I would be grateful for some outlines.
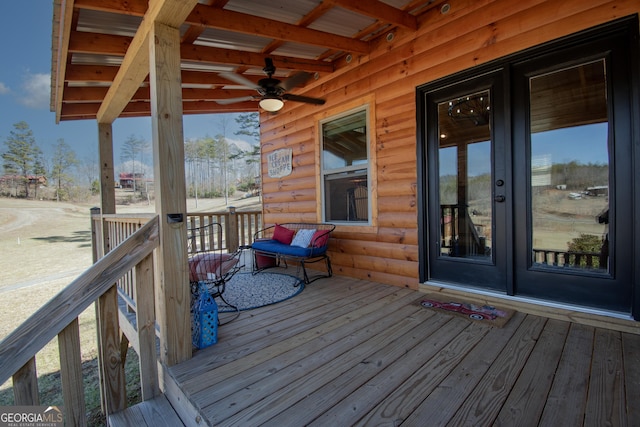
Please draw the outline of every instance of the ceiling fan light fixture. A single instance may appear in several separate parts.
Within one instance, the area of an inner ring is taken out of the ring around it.
[[[262,109],[269,112],[276,112],[280,110],[284,106],[284,102],[280,99],[276,97],[267,97],[260,100],[259,104]]]

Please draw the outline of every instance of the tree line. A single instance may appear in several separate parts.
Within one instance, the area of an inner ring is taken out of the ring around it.
[[[22,121],[13,125],[13,129],[4,142],[4,149],[1,153],[3,173],[0,177],[0,196],[62,200],[67,201],[86,200],[88,195],[98,195],[100,191],[98,160],[92,159],[80,160],[72,148],[62,139],[58,139],[50,155],[45,155],[26,122]],[[226,138],[227,121],[222,119],[222,133],[212,137],[206,137],[185,141],[185,166],[188,197],[226,197],[238,190],[249,193],[256,192],[259,185],[259,137],[257,113],[246,113],[234,117],[239,129],[234,135],[249,136],[254,144],[250,150],[243,150]],[[146,163],[145,158],[150,151],[151,144],[143,139],[132,135],[123,142],[120,155],[119,171],[132,177],[133,197],[143,189],[142,184],[153,180],[152,168]]]

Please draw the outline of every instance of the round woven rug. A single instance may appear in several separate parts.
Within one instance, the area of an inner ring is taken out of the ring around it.
[[[268,272],[260,272],[254,275],[248,271],[247,273],[237,273],[226,285],[224,293],[224,298],[231,304],[237,306],[239,310],[249,310],[280,302],[290,298],[300,293],[304,289],[304,285],[303,281],[292,275]],[[218,298],[216,300],[219,312],[228,312],[235,311]]]

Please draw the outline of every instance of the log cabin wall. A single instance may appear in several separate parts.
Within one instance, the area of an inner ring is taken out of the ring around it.
[[[480,64],[626,16],[640,12],[638,0],[616,1],[574,0],[562,1],[518,0],[483,1],[475,0],[451,0],[446,14],[438,7],[421,16],[418,32],[396,29],[392,37],[385,33],[373,43],[370,55],[354,56],[349,64],[344,59],[335,72],[308,85],[304,95],[326,98],[327,103],[322,107],[289,102],[277,115],[261,114],[262,169],[264,221],[269,224],[291,221],[317,222],[322,219],[321,206],[319,120],[369,102],[371,116],[369,133],[372,140],[372,226],[338,226],[330,247],[333,270],[340,274],[414,289],[418,288],[417,176],[416,145],[418,139],[416,121],[416,87]],[[292,174],[282,178],[270,178],[267,173],[266,155],[280,148],[293,149]]]

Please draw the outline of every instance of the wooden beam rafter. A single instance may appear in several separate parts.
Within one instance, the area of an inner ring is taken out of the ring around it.
[[[183,23],[185,18],[191,11],[198,0],[157,0],[150,3],[150,7],[147,11],[143,20],[134,37],[117,74],[98,112],[97,119],[99,123],[112,123],[126,107],[129,101],[138,89],[149,73],[149,37],[155,21],[170,26],[178,27]]]
[[[365,54],[369,52],[370,48],[367,42],[348,37],[341,36],[282,22],[278,22],[265,18],[224,9],[215,4],[211,6],[203,4],[197,4],[193,10],[185,19],[184,23],[194,27],[215,28],[280,40],[323,47],[325,48]],[[144,0],[129,0],[125,5],[112,0],[105,4],[100,0],[79,0],[75,7],[119,13],[125,12],[134,15],[140,15],[144,10]]]
[[[120,67],[114,66],[88,65],[75,65],[69,65],[67,69],[66,80],[67,83],[112,83]],[[213,73],[189,70],[182,70],[181,74],[183,85],[193,84],[210,85],[228,85],[233,83],[228,80]],[[255,76],[245,75],[244,77],[257,84],[258,80],[263,76]],[[144,82],[149,81],[145,77]]]
[[[257,95],[254,90],[239,90],[215,89],[193,88],[182,88],[182,96],[184,101],[216,100],[227,99],[239,97]],[[108,87],[70,87],[66,89],[66,102],[72,103],[102,102],[108,91]],[[143,101],[150,101],[150,91],[149,87],[141,87],[136,92],[130,102]]]
[[[264,54],[198,45],[182,44],[181,49],[182,60],[204,63],[217,64],[229,64],[241,66],[247,66],[264,67]],[[81,53],[99,55],[125,56],[134,39],[124,36],[76,32],[69,45],[69,52],[74,53]],[[325,61],[285,56],[272,56],[274,61],[284,67],[313,72],[333,72],[333,65]]]
[[[407,12],[401,10],[377,0],[369,0],[365,2],[361,0],[331,0],[333,4],[363,15],[365,15],[383,22],[386,22],[404,27],[414,31],[418,30],[418,21],[416,17]]]
[[[370,49],[369,44],[363,41],[294,25],[282,22],[275,22],[269,19],[250,15],[228,10],[218,9],[204,5],[198,4],[187,18],[185,22],[191,25],[198,25],[265,37],[303,44],[307,44],[326,48],[358,53],[368,54]]]
[[[51,111],[55,111],[56,119],[57,124],[60,120],[60,115],[64,90],[65,75],[66,71],[68,52],[68,47],[72,26],[74,7],[74,0],[60,0],[60,7],[54,7],[54,12],[60,11],[60,16],[54,16],[54,23],[56,23],[53,28],[54,36],[52,43],[56,43],[52,47],[52,67],[56,66],[52,71],[52,82]]]
[[[221,105],[214,101],[183,101],[183,115],[196,114],[230,113],[254,111],[258,111],[259,107],[257,102],[251,101],[242,102],[225,105]],[[91,119],[95,119],[101,104],[99,103],[65,103],[61,110],[61,121]],[[149,116],[151,113],[150,103],[145,101],[130,102],[123,110],[119,117],[134,117]]]

